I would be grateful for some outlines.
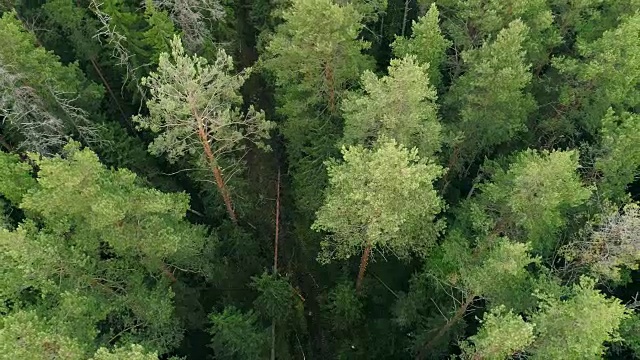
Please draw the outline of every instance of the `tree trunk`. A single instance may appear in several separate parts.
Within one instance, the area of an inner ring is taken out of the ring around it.
[[[363,279],[366,271],[371,250],[371,246],[372,245],[368,244],[365,249],[363,255],[362,255],[360,264],[359,271],[356,283],[356,292],[360,292],[362,284]]]
[[[406,24],[408,16],[409,8],[409,4],[410,0],[405,0],[405,5],[403,19],[401,34],[402,37],[404,37],[406,28]]]
[[[325,65],[325,80],[328,88],[329,100],[329,108],[332,115],[335,113],[336,102],[335,97],[335,87],[333,69],[328,61]]]
[[[1,134],[0,137],[0,145],[1,145],[9,152],[10,152],[14,149],[13,148],[5,139]]]
[[[280,169],[278,169],[277,183],[276,198],[276,207],[275,230],[274,253],[274,262],[273,269],[274,275],[278,275],[278,258],[279,236],[279,228],[280,206]],[[276,332],[276,322],[275,317],[272,321],[271,332],[272,332],[271,347],[271,360],[275,360],[275,354]]]
[[[469,306],[473,303],[475,295],[470,293],[467,300],[456,312],[452,318],[448,320],[446,324],[442,327],[434,337],[430,338],[431,339],[419,352],[416,357],[417,360],[423,359],[426,355],[426,351],[432,348],[442,336],[446,334],[450,329],[454,325],[463,318]]]
[[[216,160],[206,135],[202,121],[198,114],[194,113],[195,118],[198,122],[198,135],[203,147],[206,156],[213,174],[217,186],[222,196],[228,213],[234,224],[237,224],[237,220],[229,193],[223,178],[219,167],[216,162]]]
[[[129,129],[130,131],[134,131],[129,121],[127,121],[127,117],[125,113],[110,86],[106,79],[103,75],[101,70],[99,66],[93,57],[89,59],[94,69],[97,73],[101,79],[104,85],[111,97],[115,103],[122,117],[122,120]]]

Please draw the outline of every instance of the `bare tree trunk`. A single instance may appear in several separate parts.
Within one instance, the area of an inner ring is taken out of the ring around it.
[[[277,181],[276,200],[276,208],[275,229],[275,233],[274,256],[274,266],[273,268],[274,274],[278,274],[278,260],[279,238],[279,229],[280,207],[280,177],[281,179],[280,169],[278,169]]]
[[[356,292],[360,292],[362,284],[363,279],[366,271],[371,250],[371,245],[369,244],[368,243],[362,255],[360,264],[359,271],[356,283]]]
[[[325,80],[327,84],[329,95],[329,108],[332,115],[335,113],[336,102],[335,95],[335,86],[334,75],[332,67],[330,66],[330,62],[325,63]]]
[[[208,138],[204,130],[204,126],[201,117],[195,111],[194,114],[198,123],[198,135],[203,147],[206,156],[213,174],[217,186],[222,196],[228,213],[234,224],[237,224],[237,219],[230,196],[219,167],[216,162],[216,160],[208,140]]]
[[[0,137],[0,145],[1,145],[9,152],[10,152],[14,149],[13,148],[6,140],[1,134]]]
[[[423,359],[426,355],[426,351],[432,348],[442,336],[446,334],[450,329],[454,325],[463,318],[469,306],[473,303],[475,295],[473,294],[469,294],[467,301],[461,305],[452,318],[447,321],[447,322],[429,342],[420,350],[416,357],[417,360]]]
[[[278,275],[278,259],[279,237],[279,228],[280,206],[280,177],[281,179],[280,169],[278,169],[277,181],[276,188],[276,206],[275,229],[274,254],[274,262],[273,269],[274,275]],[[271,348],[271,360],[275,360],[275,354],[276,332],[276,323],[275,318],[272,320],[271,333],[272,331]]]
[[[407,18],[408,18],[409,6],[410,0],[405,0],[405,5],[403,19],[401,34],[401,36],[404,36],[405,34]]]
[[[111,97],[115,103],[122,117],[122,118],[126,125],[132,132],[133,130],[130,124],[127,120],[127,117],[125,113],[110,86],[106,79],[103,75],[101,70],[99,66],[93,57],[89,59],[94,69],[97,73],[101,79],[104,85]]]

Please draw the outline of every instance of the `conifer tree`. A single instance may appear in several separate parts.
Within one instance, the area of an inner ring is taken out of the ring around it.
[[[243,313],[234,307],[227,307],[220,313],[213,313],[208,316],[211,322],[210,332],[212,336],[212,341],[211,345],[215,352],[217,358],[238,360],[249,359],[260,359],[265,357],[267,346],[267,333],[259,328],[257,315],[253,312]]]
[[[459,169],[462,163],[467,163],[498,145],[508,142],[525,129],[525,123],[535,104],[532,98],[525,90],[531,79],[528,66],[525,62],[522,44],[529,30],[523,22],[516,20],[498,34],[495,40],[485,44],[480,48],[464,52],[463,56],[467,70],[453,85],[445,101],[459,111],[459,119],[452,129],[463,134],[462,142],[453,150],[449,165],[454,170]]]
[[[595,161],[595,168],[603,175],[598,184],[598,190],[608,198],[615,201],[625,199],[627,195],[627,186],[636,180],[640,170],[640,149],[637,145],[640,141],[640,115],[626,112],[618,116],[610,108],[602,122],[602,127],[600,131],[600,142],[598,148],[598,155]]]
[[[482,326],[476,335],[469,337],[472,344],[466,343],[461,345],[464,352],[463,359],[506,359],[518,353],[522,353],[534,340],[534,325],[524,321],[521,316],[515,314],[511,311],[506,311],[504,307],[499,307],[484,315],[482,322]]]
[[[132,344],[112,349],[101,347],[93,354],[87,354],[86,347],[92,344],[80,344],[74,339],[61,334],[57,329],[33,312],[21,311],[2,318],[0,333],[0,350],[2,359],[24,359],[41,360],[52,359],[79,360],[158,360],[157,354],[145,351],[143,346]]]
[[[375,143],[378,138],[391,138],[408,147],[414,147],[418,148],[422,156],[430,156],[439,150],[441,142],[441,127],[438,120],[436,100],[436,92],[430,84],[427,72],[428,65],[423,66],[416,64],[415,57],[411,56],[406,58],[392,60],[389,69],[389,75],[379,78],[372,72],[366,70],[361,79],[364,94],[353,94],[346,99],[343,104],[343,109],[345,121],[343,143],[353,145]]]
[[[530,349],[533,359],[552,359],[566,360],[579,358],[584,359],[598,359],[602,357],[604,350],[604,343],[616,339],[621,321],[628,317],[627,310],[618,299],[607,298],[599,291],[594,289],[595,281],[588,278],[582,278],[578,284],[573,285],[568,299],[563,301],[555,296],[541,295],[541,309],[531,317],[531,322],[535,325],[534,329],[536,338]]]
[[[150,113],[149,117],[137,117],[133,119],[143,127],[159,134],[149,148],[151,153],[158,154],[165,154],[171,162],[186,156],[199,158],[209,167],[231,220],[236,223],[237,219],[228,186],[223,176],[220,161],[222,157],[229,156],[245,147],[247,142],[262,146],[262,140],[268,137],[272,123],[264,120],[264,114],[250,107],[246,113],[239,112],[238,106],[242,99],[238,92],[248,75],[248,70],[239,74],[232,74],[233,66],[232,58],[220,49],[214,63],[210,64],[202,57],[186,55],[179,38],[174,37],[171,54],[163,53],[160,58],[158,70],[142,81],[150,90],[150,97],[146,104]]]
[[[591,196],[591,189],[583,185],[576,171],[579,167],[577,152],[571,151],[538,152],[529,150],[518,154],[507,170],[497,170],[491,181],[478,186],[482,193],[477,200],[477,204],[489,215],[494,232],[504,233],[514,240],[531,242],[534,250],[544,255],[550,255],[558,244],[557,233],[567,223],[566,212],[584,203]]]
[[[447,18],[443,23],[443,27],[454,41],[455,46],[460,50],[469,50],[496,36],[511,23],[516,20],[522,21],[529,30],[527,35],[522,41],[522,46],[526,53],[526,59],[528,63],[533,63],[535,68],[539,70],[544,65],[548,63],[550,53],[553,47],[560,43],[560,37],[553,23],[554,17],[548,2],[543,0],[518,0],[488,1],[474,0],[466,1],[454,0],[449,3]]]
[[[0,173],[0,193],[13,201],[12,205],[22,210],[25,216],[15,230],[0,229],[0,273],[3,279],[0,289],[1,303],[13,312],[23,308],[33,310],[62,336],[74,338],[88,351],[95,350],[94,346],[118,344],[139,343],[164,353],[176,346],[182,334],[174,312],[170,284],[177,279],[173,272],[178,268],[207,274],[206,265],[197,258],[204,248],[205,238],[203,230],[184,221],[184,215],[188,207],[188,197],[184,194],[166,194],[139,186],[135,174],[125,170],[107,170],[99,163],[95,154],[88,150],[79,150],[77,144],[65,146],[65,157],[43,158],[31,157],[37,168],[37,181],[24,182],[30,170],[18,165],[10,155],[0,153],[4,163],[8,158],[16,171]],[[5,186],[15,178],[20,186]]]
[[[442,209],[444,205],[431,183],[442,174],[442,168],[428,161],[420,159],[415,148],[410,150],[398,145],[394,140],[383,140],[373,151],[359,146],[342,149],[344,162],[329,161],[327,164],[329,177],[329,186],[325,202],[317,213],[317,218],[312,228],[319,231],[325,231],[330,233],[323,243],[319,260],[324,263],[340,259],[347,259],[362,252],[359,274],[357,280],[357,288],[360,289],[371,251],[390,252],[401,258],[405,258],[414,253],[424,257],[433,245],[437,236],[442,230],[442,223],[433,219]]]
[[[640,14],[635,14],[624,19],[617,28],[605,31],[600,38],[592,42],[578,42],[577,49],[581,59],[560,57],[554,61],[554,65],[564,76],[560,103],[563,115],[571,124],[593,135],[599,127],[600,123],[611,107],[617,114],[622,114],[640,105],[640,96],[637,90],[640,83],[640,60],[637,55],[640,51],[640,45],[637,39],[640,32]]]
[[[510,313],[504,314],[491,314],[486,317],[483,326],[477,335],[471,337],[474,341],[473,355],[467,358],[503,359],[518,353],[530,353],[532,359],[597,359],[602,358],[605,342],[615,340],[617,336],[617,331],[622,321],[628,317],[627,310],[617,299],[608,298],[598,291],[593,289],[595,281],[588,278],[581,278],[579,284],[573,285],[563,301],[558,299],[556,295],[538,294],[541,300],[540,307],[526,322]]]
[[[100,86],[87,80],[77,64],[63,65],[56,55],[37,45],[37,41],[34,35],[26,30],[15,12],[6,12],[0,20],[0,59],[0,114],[3,118],[2,127],[7,135],[5,140],[24,150],[37,151],[44,153],[51,153],[60,149],[65,142],[67,136],[76,135],[88,142],[97,141],[96,127],[89,118],[89,112],[95,110],[95,106],[102,98],[102,90]]]
[[[287,149],[298,206],[306,211],[314,212],[321,204],[321,189],[326,185],[326,176],[321,163],[334,154],[340,128],[338,123],[340,103],[350,85],[356,82],[363,70],[371,67],[370,60],[362,53],[370,44],[358,39],[362,26],[362,16],[351,4],[337,5],[330,0],[295,0],[282,16],[284,22],[278,26],[263,55],[264,66],[275,79],[278,111],[285,119],[281,129],[288,143]]]
[[[412,24],[412,33],[411,38],[397,37],[392,44],[393,52],[395,56],[400,58],[409,55],[415,55],[418,62],[428,67],[428,73],[430,82],[434,87],[439,88],[442,82],[442,68],[446,60],[446,51],[453,44],[442,35],[439,25],[439,12],[435,3],[432,3],[427,13]]]

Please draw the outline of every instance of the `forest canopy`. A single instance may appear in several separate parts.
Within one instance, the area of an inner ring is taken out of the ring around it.
[[[388,359],[539,360],[640,359],[640,0],[79,0],[1,0],[0,5],[0,360]]]

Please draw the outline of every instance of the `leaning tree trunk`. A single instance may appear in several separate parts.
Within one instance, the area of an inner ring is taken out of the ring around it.
[[[362,255],[360,264],[359,271],[356,283],[356,292],[360,292],[360,291],[368,262],[371,250],[371,245],[369,244],[368,243]]]
[[[222,176],[222,174],[210,145],[208,137],[204,129],[204,125],[201,117],[195,110],[193,113],[198,125],[198,137],[203,146],[204,152],[210,167],[214,176],[215,182],[222,197],[229,215],[234,224],[237,224],[237,218],[233,208],[232,201],[227,187]]]

